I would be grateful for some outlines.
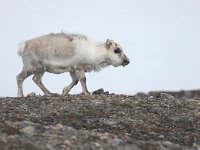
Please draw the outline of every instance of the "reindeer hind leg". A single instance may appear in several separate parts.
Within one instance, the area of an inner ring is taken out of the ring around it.
[[[18,97],[24,97],[23,90],[23,83],[25,79],[34,73],[34,71],[30,70],[23,69],[16,77],[18,90]]]

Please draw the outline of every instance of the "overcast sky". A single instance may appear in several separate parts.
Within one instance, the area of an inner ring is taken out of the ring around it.
[[[134,94],[138,92],[146,92],[154,90],[179,90],[200,89],[200,83],[200,1],[198,0],[102,0],[9,0],[0,0],[0,66],[1,70],[0,81],[0,96],[17,96],[16,75],[22,70],[22,64],[21,59],[17,54],[18,45],[25,40],[45,34],[63,31],[74,33],[82,33],[103,42],[108,38],[113,39],[121,45],[131,62],[127,67],[121,67],[115,68],[111,66],[98,73],[86,73],[89,92],[102,88],[111,92],[122,94]],[[61,93],[64,86],[71,82],[70,75],[66,73],[58,75],[46,73],[43,78],[44,84],[48,87],[51,92]],[[35,92],[38,94],[42,94],[41,90],[34,84],[30,76],[24,83],[24,91],[25,95],[31,92]],[[82,91],[80,84],[69,93],[79,93]]]

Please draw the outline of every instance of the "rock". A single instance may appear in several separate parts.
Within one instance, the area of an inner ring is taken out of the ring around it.
[[[164,141],[163,144],[167,146],[173,145],[173,143],[169,141]]]
[[[159,135],[158,138],[163,139],[164,139],[164,135]]]
[[[155,136],[158,134],[154,132],[149,132],[150,135]]]
[[[102,88],[100,89],[99,89],[93,92],[92,95],[109,95],[109,91],[104,92],[104,89]]]
[[[69,140],[65,139],[63,143],[64,144],[69,145],[67,146],[71,145],[71,142]]]
[[[153,100],[155,98],[153,96],[149,96],[148,99],[149,100]]]
[[[35,97],[36,95],[36,93],[34,92],[27,94],[27,97]]]
[[[34,127],[30,126],[29,126],[27,127],[26,127],[22,129],[21,128],[21,132],[23,132],[27,134],[34,134],[34,130],[35,132]]]
[[[100,146],[102,145],[97,142],[94,143],[94,144],[97,148],[102,147]]]
[[[100,89],[99,89],[95,91],[91,94],[96,95],[104,94],[104,89],[102,88]]]
[[[63,125],[59,123],[55,126],[52,126],[50,127],[56,130],[62,129],[63,127]]]

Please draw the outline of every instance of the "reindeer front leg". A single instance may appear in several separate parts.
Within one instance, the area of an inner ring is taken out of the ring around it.
[[[82,93],[86,95],[90,95],[90,93],[87,88],[86,83],[86,77],[84,71],[85,70],[77,70],[76,73],[77,78],[78,78],[81,83],[82,89]]]
[[[72,79],[72,82],[67,86],[63,89],[63,95],[69,94],[68,93],[78,82],[79,81],[74,71],[69,73],[71,74],[70,75]]]

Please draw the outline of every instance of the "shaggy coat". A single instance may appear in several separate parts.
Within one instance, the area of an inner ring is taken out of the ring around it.
[[[108,39],[102,43],[89,38],[83,35],[60,33],[52,34],[42,36],[28,40],[21,44],[17,53],[21,56],[23,64],[23,68],[21,72],[17,76],[18,94],[19,98],[23,96],[23,81],[30,75],[34,74],[33,81],[38,85],[45,95],[49,95],[51,94],[47,88],[43,84],[41,79],[44,73],[47,72],[58,74],[66,72],[69,72],[72,79],[72,83],[63,89],[63,93],[64,95],[68,93],[74,85],[76,85],[80,80],[84,94],[89,94],[88,89],[87,91],[85,72],[95,71],[99,71],[103,68],[107,66],[112,65],[116,67],[121,65],[124,66],[128,65],[129,60],[123,52],[121,46],[113,41]]]

